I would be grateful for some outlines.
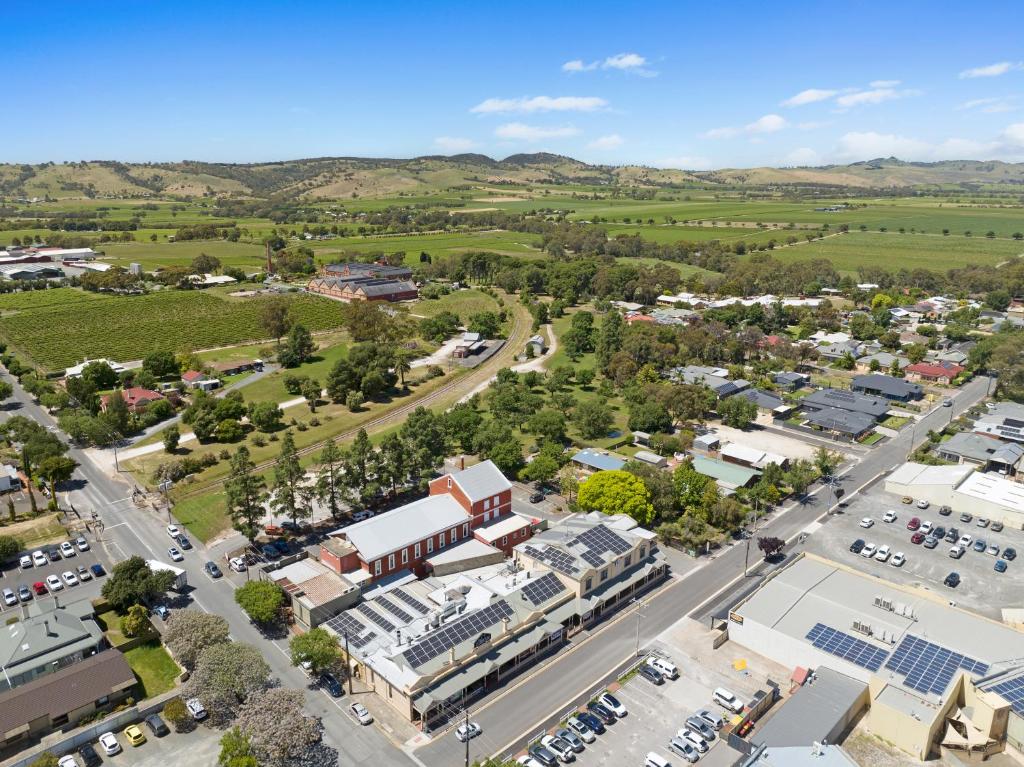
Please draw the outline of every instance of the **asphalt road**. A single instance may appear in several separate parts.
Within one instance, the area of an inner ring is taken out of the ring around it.
[[[635,608],[626,610],[585,641],[561,651],[554,660],[533,676],[526,676],[471,711],[470,717],[482,726],[484,735],[471,741],[471,761],[496,754],[516,754],[528,738],[547,726],[580,698],[606,681],[610,672],[634,656],[637,648],[637,612]],[[682,579],[673,579],[652,597],[643,598],[639,624],[639,643],[642,648],[682,617],[700,615],[719,600],[730,600],[756,586],[757,576],[744,577],[746,542],[738,542]],[[839,484],[845,491],[845,497],[906,460],[913,440],[916,444],[924,439],[929,429],[938,429],[981,399],[986,393],[989,379],[977,378],[965,385],[955,396],[952,409],[939,407],[919,420],[916,429],[906,428],[896,437],[868,452],[859,462],[841,467]],[[803,504],[791,504],[784,512],[773,515],[756,533],[790,540],[823,515],[833,500],[827,487],[817,486]],[[457,766],[464,757],[464,747],[449,730],[415,752],[418,759],[431,767]],[[753,545],[748,555],[752,567],[761,558]]]
[[[321,717],[324,727],[324,742],[338,751],[340,765],[409,767],[411,760],[376,727],[361,727],[343,712],[348,696],[336,701],[318,689],[309,689],[307,677],[290,664],[286,643],[270,641],[253,627],[234,602],[232,584],[226,577],[213,582],[203,571],[203,564],[209,558],[202,544],[193,538],[194,547],[177,566],[186,569],[190,589],[175,600],[169,593],[171,609],[187,605],[223,616],[229,623],[232,639],[258,647],[282,686],[303,690],[306,695],[306,709],[311,714]],[[167,516],[138,508],[131,501],[131,485],[128,480],[106,476],[83,451],[72,447],[68,455],[79,463],[67,499],[84,518],[96,510],[106,527],[95,545],[102,547],[112,563],[137,555],[170,563],[165,551],[171,542],[166,532]],[[49,427],[54,421],[13,379],[7,376],[15,389],[13,397],[21,406],[4,410],[2,419],[21,414]]]

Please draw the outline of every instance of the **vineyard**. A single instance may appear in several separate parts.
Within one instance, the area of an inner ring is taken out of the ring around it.
[[[71,289],[0,295],[0,337],[29,357],[36,364],[48,370],[58,370],[88,358],[107,358],[119,361],[136,360],[155,350],[194,350],[264,339],[267,335],[261,324],[261,307],[266,298],[233,299],[196,291],[166,291],[138,296],[113,296],[93,294]],[[338,303],[310,295],[288,296],[292,320],[314,331],[338,327],[340,323]]]

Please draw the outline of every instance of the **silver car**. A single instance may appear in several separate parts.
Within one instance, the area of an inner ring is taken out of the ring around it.
[[[697,715],[692,715],[685,722],[686,726],[698,733],[703,739],[709,742],[715,741],[716,733],[714,729],[706,723]]]
[[[688,741],[678,736],[673,737],[669,743],[669,749],[690,763],[694,763],[699,760],[700,755],[694,746]]]
[[[596,733],[587,725],[575,716],[568,718],[567,727],[582,740],[586,743],[593,743],[596,739]]]
[[[555,736],[568,743],[572,748],[574,752],[578,753],[583,751],[585,747],[584,741],[572,731],[567,728],[561,728],[555,731]]]

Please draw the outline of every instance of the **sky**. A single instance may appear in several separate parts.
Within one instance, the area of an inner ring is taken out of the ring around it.
[[[521,152],[550,151],[590,162],[694,169],[832,164],[891,156],[914,161],[957,159],[1024,161],[1024,4],[1017,0],[844,2],[586,2],[404,2],[159,0],[4,0],[0,5],[0,27],[5,30],[1,83],[7,106],[0,124],[0,163],[82,160],[255,162],[322,156],[400,157],[477,152],[498,158]]]

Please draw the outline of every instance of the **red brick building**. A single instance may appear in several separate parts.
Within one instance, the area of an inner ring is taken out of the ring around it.
[[[165,399],[164,395],[152,390],[141,387],[130,387],[132,388],[121,390],[119,393],[125,401],[128,410],[133,413],[139,413],[143,412],[147,406],[156,401]],[[101,410],[106,411],[109,400],[112,395],[103,395],[101,398]]]
[[[951,363],[929,363],[922,362],[906,366],[904,373],[909,381],[922,381],[933,382],[950,386],[955,378],[965,371],[964,367]]]

